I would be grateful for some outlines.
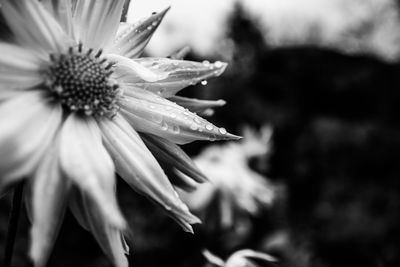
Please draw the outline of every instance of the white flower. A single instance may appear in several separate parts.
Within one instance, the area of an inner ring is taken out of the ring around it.
[[[115,195],[115,171],[133,188],[158,203],[187,231],[192,231],[191,224],[199,221],[181,201],[157,161],[142,141],[143,137],[154,152],[160,151],[168,154],[166,161],[184,171],[191,170],[197,181],[205,180],[177,145],[197,140],[232,139],[236,138],[169,99],[180,99],[174,95],[185,87],[211,77],[220,75],[226,67],[225,63],[208,64],[164,58],[138,58],[168,9],[136,24],[120,23],[124,0],[42,0],[0,0],[2,15],[13,33],[15,43],[0,42],[0,173],[0,193],[26,177],[32,202],[27,204],[33,220],[31,254],[35,266],[44,266],[58,232],[65,209],[69,205],[80,223],[93,234],[104,251],[116,266],[128,266],[124,253],[128,252],[121,231],[125,226],[125,221],[119,209]]]
[[[231,254],[225,262],[220,258],[209,251],[204,249],[203,253],[204,257],[211,263],[216,266],[223,267],[255,267],[259,266],[254,260],[270,263],[273,263],[277,261],[277,259],[270,255],[265,253],[256,251],[249,249],[245,249],[234,252],[232,255]]]

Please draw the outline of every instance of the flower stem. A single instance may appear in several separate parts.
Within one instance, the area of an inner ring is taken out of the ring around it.
[[[4,263],[4,267],[9,267],[11,266],[12,258],[14,247],[18,226],[19,219],[21,206],[22,203],[23,187],[24,184],[21,181],[14,190],[13,200],[11,210],[8,226],[8,230],[6,238],[5,251]]]

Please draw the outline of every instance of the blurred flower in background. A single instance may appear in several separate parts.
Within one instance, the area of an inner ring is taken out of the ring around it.
[[[168,9],[134,24],[120,22],[124,1],[65,1],[5,0],[0,2],[2,15],[14,35],[15,44],[0,42],[0,50],[3,55],[0,59],[0,124],[2,128],[0,135],[0,170],[2,174],[0,181],[0,193],[5,193],[9,188],[29,176],[27,205],[33,224],[31,234],[32,243],[30,255],[36,267],[45,265],[59,230],[65,210],[68,205],[81,225],[92,233],[113,264],[119,267],[128,265],[125,255],[129,252],[122,233],[125,228],[125,220],[119,209],[115,193],[115,171],[134,189],[161,205],[186,231],[192,232],[191,224],[200,222],[181,201],[155,158],[143,142],[142,137],[153,150],[169,154],[168,162],[178,164],[177,168],[184,171],[193,165],[188,157],[178,157],[185,153],[176,145],[198,140],[238,139],[223,128],[217,127],[187,109],[196,104],[202,104],[201,100],[186,99],[177,104],[181,100],[174,95],[183,88],[211,77],[219,76],[227,66],[224,62],[202,63],[164,58],[138,58]]]
[[[210,146],[203,150],[194,160],[199,169],[210,179],[210,183],[200,185],[192,192],[182,192],[181,196],[193,211],[203,219],[205,228],[214,228],[224,231],[231,231],[242,236],[246,236],[250,230],[251,226],[249,220],[249,216],[256,216],[263,210],[272,204],[275,196],[274,186],[264,177],[252,170],[249,166],[249,160],[254,157],[266,156],[270,152],[271,146],[270,139],[272,135],[272,129],[268,126],[264,126],[259,133],[254,130],[246,127],[243,132],[244,138],[242,141],[234,143],[228,143],[219,146],[215,145]],[[236,241],[232,240],[228,242],[232,244]]]
[[[211,251],[205,250],[203,251],[203,255],[212,266],[227,267],[248,267],[267,266],[276,262],[278,260],[268,254],[261,252],[248,249],[244,249],[235,252],[229,256],[227,260],[225,261],[210,252]]]

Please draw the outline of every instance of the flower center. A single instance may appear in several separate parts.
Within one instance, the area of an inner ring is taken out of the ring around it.
[[[118,108],[117,103],[117,97],[120,93],[118,84],[109,77],[112,73],[113,63],[109,62],[105,59],[101,57],[102,51],[100,50],[94,54],[92,48],[84,52],[81,43],[76,50],[72,46],[67,54],[51,54],[50,57],[52,64],[49,69],[46,82],[50,90],[67,110],[71,112],[79,112],[86,115],[102,116],[105,115],[115,115]]]

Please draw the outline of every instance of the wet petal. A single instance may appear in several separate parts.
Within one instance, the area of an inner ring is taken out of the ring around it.
[[[200,114],[202,114],[207,111],[214,108],[224,106],[227,102],[221,99],[217,100],[202,100],[194,98],[190,98],[178,96],[173,96],[169,98],[167,98],[171,101],[177,103],[177,104],[186,108],[193,112]]]
[[[167,58],[140,58],[135,60],[136,61],[154,73],[166,75],[166,78],[155,82],[139,81],[135,82],[135,86],[160,94],[161,96],[168,97],[175,95],[179,91],[187,86],[196,84],[204,80],[221,75],[227,67],[227,64],[219,61],[212,63],[205,61],[203,63],[191,61],[169,59]]]
[[[197,182],[202,183],[208,181],[207,177],[199,170],[195,164],[190,158],[180,147],[173,143],[167,140],[160,137],[149,135],[142,134],[141,136],[143,140],[149,149],[156,158],[164,162],[180,171],[190,177]]]
[[[129,252],[121,231],[107,223],[107,220],[99,209],[98,205],[92,201],[93,200],[77,190],[74,190],[71,195],[71,200],[74,204],[71,208],[74,215],[83,226],[92,233],[103,251],[106,254],[116,267],[128,267],[128,262],[126,256]]]
[[[0,159],[0,172],[2,176],[0,180],[0,192],[9,185],[14,182],[23,177],[31,174],[41,158],[44,152],[53,141],[54,136],[61,123],[62,111],[60,106],[52,106],[41,92],[34,91],[27,92],[2,103],[0,106]]]
[[[60,143],[60,156],[61,166],[66,175],[80,188],[90,196],[97,204],[104,217],[108,219],[110,224],[120,228],[124,228],[125,222],[117,204],[114,190],[115,186],[115,175],[113,162],[102,144],[101,135],[96,122],[92,119],[79,117],[78,115],[72,114],[66,120],[61,131]]]
[[[74,22],[76,37],[78,41],[95,50],[101,49],[105,49],[110,45],[114,38],[119,25],[124,3],[124,0],[78,0],[76,6],[74,17]]]
[[[65,33],[62,28],[49,12],[48,12],[39,1],[28,0],[30,1],[1,0],[2,6],[1,10],[5,18],[8,25],[14,34],[17,41],[20,45],[34,48],[47,54],[50,52],[62,52],[69,46],[70,40]]]
[[[43,5],[47,8],[47,9],[59,23],[67,34],[69,34],[69,36],[73,36],[72,12],[72,0],[61,0],[63,1],[55,0],[42,0]]]
[[[30,256],[33,261],[35,267],[45,267],[47,261],[58,234],[66,208],[67,200],[69,189],[69,184],[67,179],[61,175],[61,171],[59,163],[58,152],[58,147],[56,144],[53,148],[47,151],[39,166],[33,178],[32,195],[33,208],[32,213],[31,243]]]
[[[128,24],[123,25],[121,30],[119,30],[113,45],[111,49],[112,53],[120,54],[120,55],[131,58],[135,58],[141,55],[145,47],[165,15],[169,8],[168,8],[159,13],[155,13],[145,20],[139,23],[135,24]]]
[[[111,120],[104,120],[100,121],[100,127],[102,131],[105,145],[114,160],[118,174],[135,190],[149,197],[164,207],[181,226],[187,231],[193,232],[190,224],[200,222],[197,218],[190,213],[186,205],[182,203],[175,191],[156,160],[148,150],[139,136],[119,114]]]
[[[182,144],[191,142],[197,140],[210,140],[208,141],[222,140],[239,139],[240,137],[230,134],[223,128],[217,127],[202,118],[178,105],[170,101],[148,91],[135,88],[131,86],[127,86],[121,85],[124,90],[124,98],[120,99],[121,112],[136,130],[142,132],[159,136],[175,143]]]
[[[168,74],[162,73],[156,73],[143,66],[135,61],[125,57],[119,55],[113,54],[107,54],[107,59],[112,62],[116,62],[114,71],[113,76],[116,80],[130,83],[143,82],[143,81],[150,82],[155,82],[166,78]]]
[[[1,53],[0,60],[0,99],[3,93],[7,93],[16,89],[26,89],[37,85],[41,83],[43,79],[40,74],[40,67],[43,62],[33,52],[11,44],[0,42],[0,49]]]

